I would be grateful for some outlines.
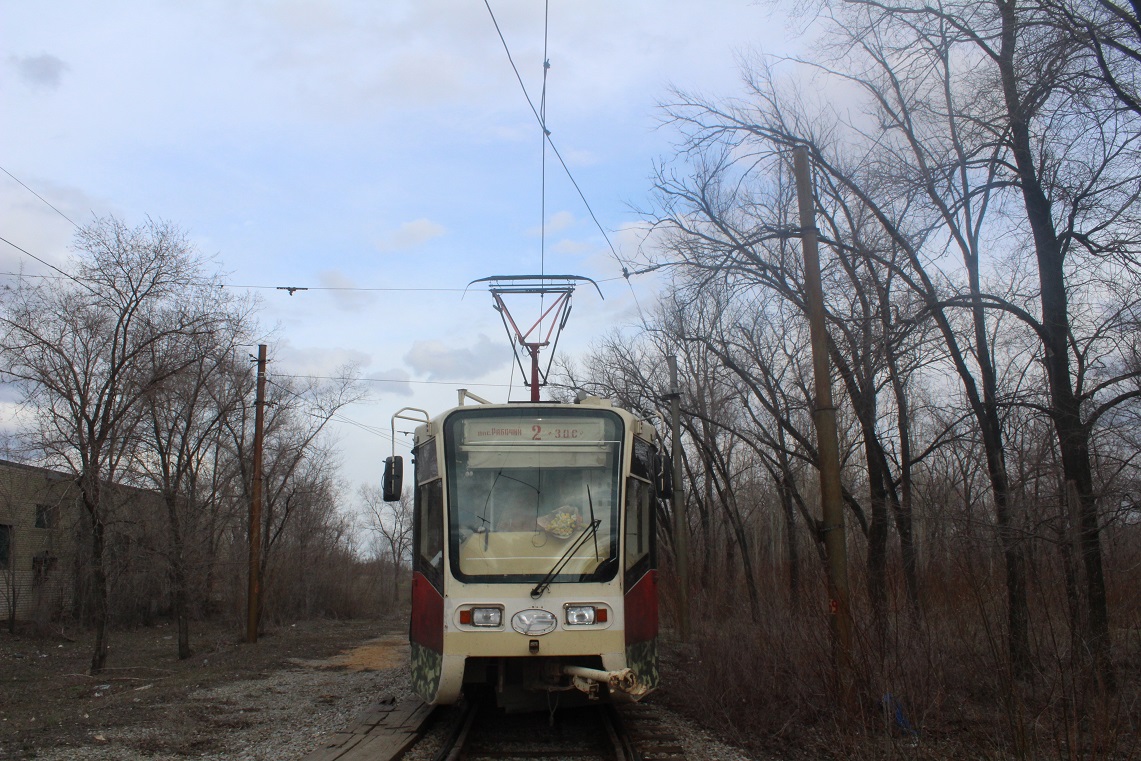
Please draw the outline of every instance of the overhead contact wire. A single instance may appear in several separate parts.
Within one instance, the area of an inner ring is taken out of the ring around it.
[[[550,66],[548,52],[549,0],[545,4],[544,27],[543,58],[542,90],[540,110],[541,114],[541,222],[540,274],[545,277],[545,233],[546,211],[546,171],[547,139],[550,134],[546,124],[547,109],[547,79]],[[541,293],[540,298],[540,315],[545,314],[545,293]],[[540,332],[542,319],[540,316]]]
[[[78,229],[80,226],[69,217],[34,190],[10,172],[4,167],[0,166],[0,171],[2,171],[33,195],[66,220]]]
[[[74,282],[96,296],[99,295],[97,291],[87,284],[73,276],[23,248],[0,236],[0,241],[10,246],[56,272],[62,277]],[[18,277],[23,275],[17,275]]]
[[[545,120],[536,108],[528,92],[512,56],[508,45],[488,0],[483,0],[488,11],[525,98],[535,117],[543,129],[545,140],[560,163],[587,210],[592,220],[603,236],[614,258],[625,268],[625,263],[618,254],[609,237],[597,218],[586,197],[557,148],[545,126]]]

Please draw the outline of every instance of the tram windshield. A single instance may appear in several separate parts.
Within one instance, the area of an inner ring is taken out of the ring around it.
[[[453,573],[459,580],[477,582],[540,582],[572,547],[576,546],[552,581],[608,581],[616,571],[622,424],[621,417],[609,411],[574,408],[505,410],[472,408],[452,413],[444,427],[448,499],[450,561]]]

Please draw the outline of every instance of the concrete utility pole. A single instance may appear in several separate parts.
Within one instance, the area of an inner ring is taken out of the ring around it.
[[[828,561],[829,613],[834,645],[834,658],[842,683],[847,682],[851,651],[851,624],[844,521],[835,408],[832,397],[828,334],[825,326],[823,296],[815,222],[815,204],[810,176],[807,149],[802,145],[793,149],[803,252],[806,306],[810,329],[814,376],[815,406],[813,415],[817,436],[818,462],[823,520],[821,526]]]
[[[266,375],[266,344],[259,344],[257,367],[251,496],[249,515],[249,563],[247,625],[246,642],[257,643],[260,614],[260,563],[262,502],[263,416]]]
[[[666,398],[670,401],[671,413],[672,441],[671,446],[673,471],[672,475],[673,485],[672,501],[675,566],[679,590],[679,634],[683,642],[689,641],[690,631],[688,553],[688,525],[684,513],[684,494],[682,486],[683,466],[680,432],[680,393],[678,384],[677,361],[676,356],[668,354],[667,359],[670,375],[670,392]]]

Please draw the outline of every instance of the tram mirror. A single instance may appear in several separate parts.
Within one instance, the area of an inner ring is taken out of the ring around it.
[[[387,502],[399,501],[402,493],[403,460],[402,456],[390,456],[385,459],[384,471],[382,484],[383,500]]]

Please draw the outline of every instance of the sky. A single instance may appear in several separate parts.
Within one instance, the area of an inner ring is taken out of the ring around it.
[[[622,280],[622,262],[636,260],[655,162],[669,158],[675,134],[661,125],[657,106],[672,86],[713,96],[739,96],[742,56],[790,53],[796,36],[773,4],[742,0],[488,0],[236,0],[0,1],[0,236],[52,265],[65,266],[76,227],[110,214],[135,227],[149,217],[178,224],[202,254],[213,256],[228,286],[260,296],[262,337],[273,345],[269,376],[330,376],[347,361],[360,366],[368,398],[343,409],[332,425],[347,487],[379,480],[392,413],[405,406],[435,414],[455,404],[458,387],[498,402],[528,398],[503,325],[485,288],[468,282],[493,275],[573,274],[598,280],[603,296],[580,286],[558,351],[573,357],[615,328],[633,324],[653,305],[655,281],[647,276]],[[589,209],[549,149],[545,169],[540,128],[505,52],[496,21],[536,109],[542,94],[546,7],[546,124]],[[0,273],[45,273],[42,263],[0,242]],[[524,330],[540,316],[537,301],[510,304]],[[11,426],[14,407],[6,404],[0,425]],[[408,437],[398,434],[396,454],[407,454]]]

